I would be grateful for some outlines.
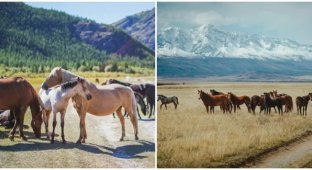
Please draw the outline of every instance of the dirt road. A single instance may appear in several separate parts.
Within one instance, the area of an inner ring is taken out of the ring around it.
[[[293,168],[307,167],[311,168],[312,156],[312,133],[309,133],[303,137],[301,137],[297,140],[291,142],[285,146],[279,147],[278,149],[274,150],[273,150],[254,159],[246,164],[245,167],[258,168],[286,168],[295,167]]]
[[[112,115],[99,117],[88,114],[86,119],[88,139],[85,144],[80,145],[75,143],[79,136],[79,118],[74,108],[69,105],[65,118],[65,132],[66,144],[61,143],[60,115],[57,116],[56,139],[55,144],[51,144],[43,135],[41,139],[35,139],[31,128],[25,130],[28,137],[28,141],[22,141],[17,134],[13,143],[7,138],[8,130],[0,129],[0,167],[29,168],[36,167],[40,168],[47,167],[53,168],[70,167],[75,167],[80,168],[87,167],[94,168],[99,167],[103,168],[110,167],[126,167],[133,168],[137,167],[144,168],[146,167],[151,168],[155,167],[155,120],[147,118],[143,116],[143,120],[139,120],[139,140],[135,142],[134,137],[133,128],[128,117],[126,120],[126,134],[125,141],[119,141],[121,134],[121,126],[118,118],[114,119]],[[51,114],[49,130],[52,131],[52,116]],[[29,125],[29,120],[24,124]],[[29,111],[27,114],[30,115]]]

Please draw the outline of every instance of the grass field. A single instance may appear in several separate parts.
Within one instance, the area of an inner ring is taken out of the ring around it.
[[[312,83],[209,83],[205,84],[196,84],[161,86],[158,87],[158,94],[169,96],[176,95],[179,99],[179,104],[176,111],[173,105],[168,105],[168,111],[163,107],[161,111],[159,108],[161,102],[158,102],[158,126],[157,134],[158,146],[157,161],[158,167],[229,167],[269,148],[279,145],[312,129],[312,109],[311,102],[308,108],[308,117],[297,116],[295,109],[292,113],[279,116],[273,112],[270,117],[259,113],[259,108],[256,109],[256,115],[249,114],[245,106],[241,106],[242,110],[230,115],[221,113],[219,107],[215,107],[215,114],[207,114],[204,106],[197,93],[197,90],[201,89],[207,92],[211,89],[226,92],[232,92],[238,95],[259,95],[277,88],[279,93],[286,93],[292,96],[293,100],[298,96],[307,95],[311,88]]]

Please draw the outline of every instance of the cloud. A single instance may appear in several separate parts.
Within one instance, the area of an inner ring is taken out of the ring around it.
[[[204,24],[212,24],[222,29],[229,31],[245,32],[255,34],[259,34],[271,37],[292,39],[301,43],[310,44],[312,45],[312,35],[310,30],[312,27],[311,17],[312,19],[312,3],[310,2],[299,3],[289,2],[283,2],[279,3],[275,2],[249,3],[222,2],[218,3],[214,2],[186,3],[174,3],[158,2],[158,28],[160,28],[171,26],[185,27],[186,28],[197,27]]]

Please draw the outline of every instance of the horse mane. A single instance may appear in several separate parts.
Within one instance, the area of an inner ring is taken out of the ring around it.
[[[62,90],[65,90],[70,89],[74,87],[78,84],[78,81],[76,80],[72,81],[70,81],[62,84],[61,87]]]
[[[62,68],[61,67],[62,75],[62,82],[66,82],[71,80],[72,79],[77,77],[81,78],[83,78],[69,71]]]
[[[111,79],[108,81],[112,84],[117,84],[115,83],[120,84],[125,86],[129,86],[133,85],[130,83],[122,82],[118,80],[114,79]]]

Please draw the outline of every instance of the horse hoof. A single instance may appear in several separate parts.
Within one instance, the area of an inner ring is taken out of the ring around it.
[[[77,140],[76,144],[81,144],[81,140]]]
[[[66,141],[64,139],[62,143],[65,144],[66,144]]]
[[[135,135],[135,140],[139,140],[140,139],[136,136]]]
[[[82,140],[81,143],[85,143],[85,140]]]
[[[12,135],[10,135],[9,138],[11,141],[14,141],[14,136]]]
[[[27,138],[26,137],[22,137],[22,140],[27,141]]]
[[[123,141],[125,139],[121,138],[120,137],[120,141]]]

